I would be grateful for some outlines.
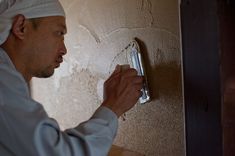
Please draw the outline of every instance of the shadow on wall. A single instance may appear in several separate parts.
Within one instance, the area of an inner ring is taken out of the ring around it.
[[[140,49],[142,53],[147,76],[150,93],[150,95],[152,100],[156,100],[160,98],[160,96],[172,96],[176,95],[181,94],[181,68],[177,61],[168,62],[166,63],[162,63],[157,65],[151,66],[150,61],[150,57],[149,57],[146,45],[143,41],[138,38],[135,38],[138,43],[139,43]],[[162,52],[161,49],[158,49],[158,52]]]

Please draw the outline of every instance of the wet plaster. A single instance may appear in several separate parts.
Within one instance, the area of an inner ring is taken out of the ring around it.
[[[133,109],[126,113],[126,120],[119,119],[119,129],[114,143],[119,146],[150,156],[180,156],[184,155],[184,135],[183,104],[181,86],[181,57],[179,36],[178,5],[178,1],[174,0],[101,0],[97,1],[93,0],[60,0],[65,8],[67,16],[67,20],[68,34],[65,41],[67,46],[68,52],[63,63],[60,68],[56,70],[54,76],[46,80],[34,79],[32,85],[33,97],[43,104],[49,115],[55,118],[60,124],[62,129],[70,128],[75,126],[82,121],[87,120],[101,103],[103,94],[102,87],[104,82],[112,72],[116,64],[127,64],[126,54],[122,50],[134,37],[137,38],[144,56],[152,101],[144,105],[137,104]]]

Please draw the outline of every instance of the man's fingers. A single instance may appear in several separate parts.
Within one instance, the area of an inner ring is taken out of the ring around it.
[[[130,69],[130,65],[128,64],[123,64],[125,65],[121,65],[121,70],[122,72],[127,70]]]
[[[114,73],[115,72],[121,72],[121,65],[117,64],[119,65],[116,65]]]
[[[142,76],[136,76],[135,78],[134,76],[132,82],[135,84],[143,84],[144,81],[144,77]]]
[[[120,65],[118,65],[120,64],[116,65],[115,69],[111,75],[114,75],[120,72],[122,71],[120,70],[122,70]]]
[[[123,77],[126,78],[130,77],[137,76],[138,72],[137,73],[136,69],[132,68],[130,68],[122,72]]]

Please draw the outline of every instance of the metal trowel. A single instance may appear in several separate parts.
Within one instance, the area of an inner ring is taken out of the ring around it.
[[[136,40],[132,40],[123,51],[125,51],[127,55],[128,62],[131,68],[133,68],[137,70],[139,76],[143,76],[144,78],[144,85],[142,89],[141,90],[142,94],[140,98],[139,97],[139,101],[142,105],[143,104],[150,101],[151,100],[149,91],[147,79],[146,72],[144,67],[144,63],[143,59],[139,46],[138,42]]]

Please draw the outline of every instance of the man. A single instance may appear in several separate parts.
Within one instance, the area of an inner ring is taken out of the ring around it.
[[[81,124],[76,127],[65,131],[61,131],[56,121],[48,117],[42,105],[31,99],[27,85],[32,77],[36,77],[45,78],[53,75],[55,68],[59,67],[63,61],[63,57],[66,53],[66,48],[64,44],[64,36],[66,32],[65,15],[62,7],[58,0],[4,0],[0,2],[0,128],[0,155],[3,156],[106,156],[111,146],[117,130],[118,119],[121,115],[134,106],[140,96],[141,92],[143,78],[138,76],[136,70],[129,68],[123,69],[118,65],[115,70],[104,85],[104,101],[89,120]]]

